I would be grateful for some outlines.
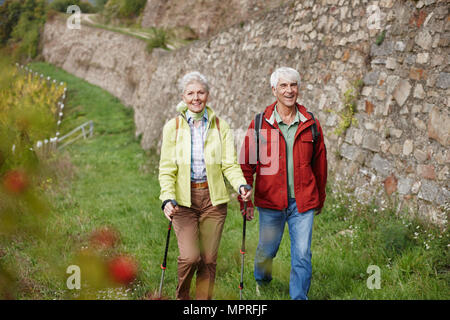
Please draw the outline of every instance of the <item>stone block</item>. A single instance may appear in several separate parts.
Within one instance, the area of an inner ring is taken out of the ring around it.
[[[399,106],[403,106],[403,105],[408,98],[412,87],[409,82],[410,81],[404,80],[400,80],[400,81],[397,85],[393,93],[393,96]]]
[[[417,54],[416,63],[420,64],[424,64],[428,63],[429,59],[429,53],[425,52]]]
[[[428,124],[428,137],[433,139],[437,141],[444,146],[448,146],[450,143],[450,118],[447,112],[440,112],[437,107],[433,107],[432,111],[430,113]]]
[[[394,45],[392,41],[388,41],[386,40],[380,45],[378,45],[374,43],[371,46],[371,56],[376,56],[374,57],[381,56],[389,56],[393,54],[394,49]],[[430,42],[430,47],[431,45],[431,40]]]
[[[422,180],[420,190],[418,194],[418,198],[426,201],[433,202],[436,198],[437,195],[439,191],[439,188],[437,184],[433,182],[425,180]]]
[[[425,179],[431,180],[435,180],[436,178],[435,169],[433,165],[418,165],[417,168],[417,174],[421,177]]]
[[[438,77],[436,83],[436,87],[443,89],[447,89],[450,88],[450,73],[442,72],[441,72]]]
[[[392,174],[385,179],[383,183],[384,183],[384,187],[387,194],[390,195],[395,192],[397,191],[398,179]]]
[[[403,145],[403,155],[406,156],[410,155],[412,152],[414,147],[414,143],[413,140],[408,139],[407,141],[406,139]]]
[[[366,86],[375,85],[377,85],[379,76],[379,72],[369,72],[364,76],[363,81]]]
[[[417,160],[421,163],[425,162],[427,160],[428,156],[426,152],[419,149],[417,149],[414,151],[414,155]]]
[[[398,193],[404,195],[409,194],[411,190],[413,182],[413,180],[409,178],[400,178],[398,181]]]
[[[355,146],[351,145],[347,143],[343,143],[341,147],[340,154],[345,158],[351,161],[354,161],[360,163],[360,164],[364,162],[365,155],[364,154],[361,149]]]
[[[393,170],[393,166],[390,161],[387,160],[383,158],[379,155],[375,154],[371,161],[370,166],[383,176],[388,176],[391,172]]]
[[[397,65],[397,60],[395,58],[389,57],[388,57],[386,61],[386,68],[392,70],[396,69]]]
[[[395,44],[395,46],[394,46],[396,51],[400,51],[403,52],[405,50],[406,46],[406,44],[405,43],[401,41],[397,41]]]
[[[416,35],[415,39],[415,43],[425,50],[429,50],[431,49],[432,41],[432,37],[429,31],[425,29],[423,29]]]
[[[423,79],[426,80],[427,78],[427,72],[423,69],[414,67],[410,69],[410,71],[409,75],[410,79],[418,81]]]
[[[373,134],[367,134],[363,139],[363,148],[376,152],[379,152],[380,150],[380,139],[377,135]]]
[[[420,84],[417,84],[414,90],[413,97],[419,99],[424,99],[426,97],[426,93],[423,88],[422,84],[418,83]]]

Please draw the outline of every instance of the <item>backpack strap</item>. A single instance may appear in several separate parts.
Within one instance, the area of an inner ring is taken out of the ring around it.
[[[318,130],[316,121],[314,116],[313,113],[308,111],[309,114],[311,115],[314,122],[312,126],[311,125],[311,130],[313,138],[313,153],[311,161],[313,161],[315,154],[317,141],[319,140],[320,134]]]
[[[260,130],[262,125],[262,121],[264,112],[260,112],[262,113],[258,113],[255,118],[255,130],[256,148],[256,155],[257,165],[259,165],[260,161],[259,141],[260,139]]]
[[[216,116],[215,118],[216,122],[216,127],[219,133],[219,137],[221,141],[220,125],[219,117]]]
[[[178,134],[179,124],[179,116],[177,116],[176,119],[176,134],[175,141],[177,141]]]
[[[220,131],[220,125],[219,118],[216,116],[215,120],[216,118],[216,126],[219,131]]]

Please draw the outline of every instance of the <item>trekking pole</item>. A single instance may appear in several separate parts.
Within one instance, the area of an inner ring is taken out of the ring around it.
[[[240,291],[240,300],[242,300],[242,292],[244,285],[243,279],[244,271],[244,265],[245,245],[246,225],[247,217],[246,219],[247,211],[247,201],[244,201],[243,218],[243,235],[241,249],[240,251],[241,255],[241,268],[240,283],[239,287]],[[246,186],[245,189],[247,190],[251,190],[250,186]]]
[[[243,235],[241,249],[240,251],[241,255],[241,266],[240,283],[239,287],[240,291],[240,300],[242,300],[242,292],[244,285],[243,281],[244,267],[245,244],[246,222],[247,204],[247,202],[244,202],[243,224]]]
[[[169,243],[170,239],[170,235],[172,227],[172,220],[170,220],[168,228],[168,231],[166,240],[166,244],[165,249],[163,262],[161,265],[162,272],[159,289],[158,298],[161,299],[162,295],[162,289],[164,281],[165,272],[167,263],[167,258]],[[171,201],[171,202],[174,207],[178,205],[176,201],[174,200]]]

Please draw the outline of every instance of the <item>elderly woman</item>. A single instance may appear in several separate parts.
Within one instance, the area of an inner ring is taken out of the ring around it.
[[[196,271],[196,299],[211,299],[215,280],[217,254],[227,211],[227,203],[230,199],[225,185],[224,176],[239,193],[244,201],[250,200],[251,191],[237,162],[233,135],[229,126],[223,119],[219,119],[211,108],[206,105],[209,93],[209,88],[206,78],[198,72],[187,73],[180,81],[179,85],[182,92],[182,100],[177,107],[179,115],[164,126],[159,173],[161,192],[160,198],[163,202],[162,207],[167,218],[172,220],[178,243],[179,252],[178,263],[178,284],[176,292],[176,299],[190,299],[189,291],[192,278]],[[176,200],[178,205],[174,207],[172,200]]]

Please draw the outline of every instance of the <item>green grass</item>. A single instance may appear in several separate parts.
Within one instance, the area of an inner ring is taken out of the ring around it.
[[[56,156],[55,171],[48,190],[55,210],[46,231],[52,234],[52,241],[19,239],[8,246],[2,257],[7,261],[21,261],[17,267],[20,299],[49,299],[71,297],[72,292],[66,288],[66,267],[76,262],[76,252],[89,245],[88,238],[92,230],[105,225],[112,226],[120,232],[121,240],[115,251],[132,254],[139,263],[139,277],[126,293],[130,299],[143,299],[158,288],[161,273],[160,264],[162,260],[168,223],[160,208],[157,172],[158,157],[154,151],[143,151],[134,135],[133,113],[107,92],[48,64],[32,63],[32,69],[67,83],[68,89],[65,117],[62,134],[88,120],[94,120],[94,136],[87,140],[79,140]],[[373,205],[361,206],[349,196],[328,187],[328,196],[323,213],[315,218],[313,234],[313,274],[309,299],[449,299],[449,235],[415,220],[409,220],[388,210],[381,210]],[[235,199],[230,203],[218,257],[215,299],[239,299],[240,253],[242,222]],[[273,266],[273,281],[259,299],[289,299],[290,244],[287,229]],[[245,281],[244,298],[256,300],[253,261],[258,240],[258,217],[247,225],[247,253],[245,257]],[[178,252],[175,236],[172,233],[164,291],[169,298],[174,298],[177,279],[176,264]],[[366,285],[368,265],[378,265],[381,271],[381,289],[369,290]]]

